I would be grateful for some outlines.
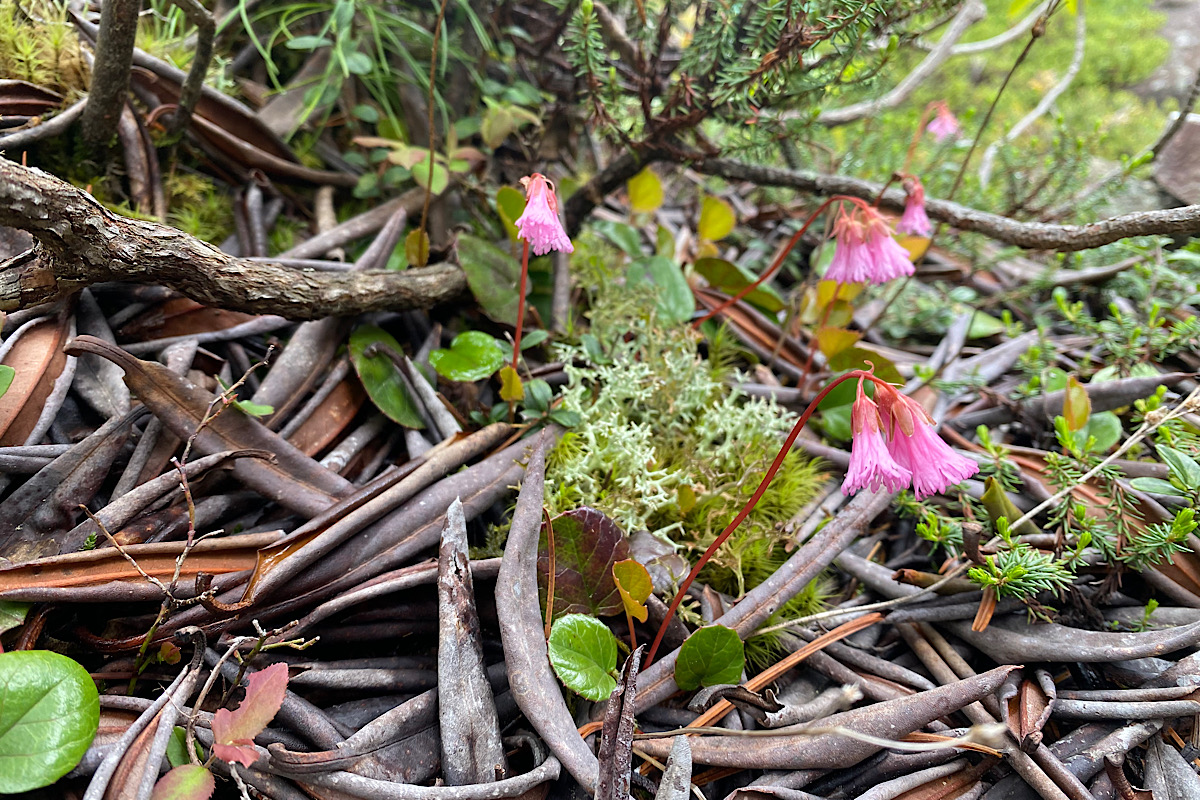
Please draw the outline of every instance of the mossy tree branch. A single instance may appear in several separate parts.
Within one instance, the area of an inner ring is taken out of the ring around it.
[[[306,272],[277,265],[234,258],[189,235],[165,225],[120,217],[104,208],[88,194],[44,172],[0,159],[0,224],[29,231],[37,240],[33,250],[0,264],[0,310],[9,311],[50,302],[95,282],[125,281],[164,284],[201,303],[255,314],[272,313],[299,320],[384,310],[402,310],[427,307],[456,298],[466,291],[466,280],[460,269],[447,264],[399,272]]]

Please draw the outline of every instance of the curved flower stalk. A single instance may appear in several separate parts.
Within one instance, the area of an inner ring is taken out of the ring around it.
[[[513,346],[512,369],[516,373],[519,356],[525,310],[525,299],[528,275],[528,264],[530,251],[539,256],[554,251],[572,253],[574,248],[560,221],[558,210],[558,203],[553,184],[542,174],[536,173],[520,180],[526,192],[526,207],[515,223],[519,237],[524,241],[518,298],[517,315]]]

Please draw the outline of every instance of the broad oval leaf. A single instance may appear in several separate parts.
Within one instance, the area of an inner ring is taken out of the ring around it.
[[[653,590],[652,579],[644,566],[634,559],[628,559],[614,563],[612,568],[614,580],[626,611],[631,616],[644,623],[649,616],[645,603]]]
[[[517,312],[519,279],[522,266],[512,254],[478,237],[462,234],[457,238],[456,249],[459,263],[465,274],[472,293],[489,318],[499,322],[515,326]]]
[[[659,178],[650,167],[646,167],[627,182],[627,188],[631,210],[636,213],[646,213],[655,211],[662,205],[664,197],[662,184]]]
[[[492,336],[479,331],[467,331],[455,337],[449,349],[438,349],[431,352],[429,358],[431,366],[442,376],[453,381],[468,382],[487,379],[504,363],[504,351]]]
[[[745,660],[743,642],[734,630],[720,625],[712,625],[698,630],[686,640],[680,650],[675,667],[675,680],[681,689],[690,691],[702,686],[737,683],[744,668]]]
[[[7,794],[27,791],[52,784],[77,765],[95,737],[99,722],[98,692],[92,679],[83,667],[68,657],[48,651],[15,651],[0,654],[0,793]]]
[[[1114,446],[1123,434],[1123,428],[1119,417],[1114,412],[1107,411],[1091,414],[1085,429],[1086,435],[1094,439],[1093,450],[1097,453],[1105,453]]]
[[[631,287],[644,283],[652,283],[657,289],[656,307],[664,320],[670,322],[684,322],[690,319],[695,309],[695,299],[680,266],[673,260],[660,256],[651,256],[637,259],[629,265],[627,272],[627,282]]]
[[[215,789],[215,781],[210,771],[203,766],[187,764],[175,767],[158,780],[153,789],[150,800],[209,800]]]
[[[712,286],[730,295],[737,293],[753,282],[756,278],[742,266],[721,258],[700,258],[695,263],[695,268]],[[785,307],[784,301],[775,289],[768,284],[762,284],[744,297],[746,301],[769,313],[777,313]]]
[[[596,618],[580,614],[571,614],[556,620],[552,627],[548,645],[549,659],[557,676],[569,689],[590,700],[599,701],[609,697],[617,684],[611,673],[615,670],[617,661],[617,645],[613,633]]]
[[[449,182],[449,172],[443,165],[434,162],[430,170],[430,156],[410,166],[412,175],[419,188],[428,188],[433,195],[439,195],[445,191]]]
[[[1163,462],[1167,464],[1171,471],[1172,476],[1178,480],[1187,488],[1191,490],[1200,489],[1200,465],[1192,457],[1181,451],[1165,445],[1159,445],[1156,449]]]
[[[552,519],[555,547],[555,595],[553,609],[554,617],[576,613],[586,613],[602,616],[621,614],[624,606],[613,578],[612,568],[615,563],[629,558],[628,544],[619,525],[596,509],[585,507],[567,512]],[[539,543],[538,564],[539,591],[544,609],[549,565],[549,554],[545,526]]]
[[[1169,482],[1155,477],[1137,477],[1130,480],[1130,485],[1137,490],[1157,494],[1171,496],[1183,496],[1182,491]]]
[[[32,603],[18,601],[0,600],[0,634],[23,624],[27,613]]]
[[[349,354],[359,378],[372,401],[384,414],[397,423],[410,428],[424,429],[424,423],[397,367],[387,355],[377,353],[368,355],[367,350],[373,345],[385,346],[397,353],[403,352],[398,342],[389,334],[377,326],[367,325],[355,330],[349,340]]]
[[[2,397],[8,390],[12,383],[16,373],[14,369],[10,366],[0,364],[0,397]]]
[[[713,196],[707,196],[703,199],[697,231],[699,238],[711,241],[717,241],[728,235],[733,229],[736,223],[736,217],[732,207],[725,201]]]
[[[1070,375],[1067,380],[1063,409],[1063,415],[1067,423],[1068,429],[1074,432],[1082,430],[1088,421],[1091,409],[1091,402],[1086,390],[1074,375]]]

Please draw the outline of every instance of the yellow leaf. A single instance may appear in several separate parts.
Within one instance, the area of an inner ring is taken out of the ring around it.
[[[835,327],[824,327],[816,330],[816,338],[819,350],[827,357],[831,359],[839,353],[852,347],[861,338],[861,334],[857,332]]]
[[[731,206],[721,199],[707,195],[702,202],[700,218],[696,234],[702,239],[710,241],[717,241],[728,235],[733,229],[736,222],[736,216]]]
[[[653,589],[652,581],[645,567],[634,559],[627,559],[613,564],[612,571],[614,580],[627,613],[642,622],[647,621],[648,613],[645,604]]]
[[[664,197],[662,184],[658,177],[648,166],[628,181],[627,186],[631,210],[636,213],[646,213],[655,211],[662,205]]]
[[[524,393],[523,384],[516,370],[511,366],[506,366],[500,370],[501,389],[500,392],[501,399],[510,403],[518,401],[524,398]]]
[[[817,308],[824,309],[832,300],[853,301],[862,291],[865,284],[840,284],[835,281],[821,280],[818,285]]]
[[[908,252],[910,260],[915,262],[925,254],[929,247],[931,242],[930,238],[917,236],[903,235],[897,236],[897,242]]]
[[[418,267],[424,267],[428,262],[430,247],[428,235],[422,229],[414,229],[405,237],[405,253],[408,264]]]
[[[719,252],[715,244],[711,241],[701,240],[698,244],[696,254],[696,259],[711,258],[719,257]]]
[[[1090,415],[1091,407],[1090,398],[1086,390],[1074,375],[1068,376],[1063,408],[1063,414],[1069,430],[1076,431],[1082,430],[1087,423]]]

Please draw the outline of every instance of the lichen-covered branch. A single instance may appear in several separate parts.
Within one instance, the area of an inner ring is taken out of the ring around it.
[[[1132,213],[1080,225],[1061,225],[1020,221],[948,201],[928,197],[925,209],[931,218],[952,225],[960,230],[980,233],[999,241],[1033,250],[1076,251],[1099,247],[1125,238],[1145,235],[1200,234],[1200,205]],[[729,179],[750,181],[760,186],[782,186],[823,195],[844,194],[870,199],[876,198],[883,187],[879,183],[855,178],[754,165],[726,159],[703,159],[690,165],[699,172]],[[905,194],[899,189],[891,189],[882,196],[881,204],[898,209],[903,207]]]
[[[35,249],[0,265],[0,310],[11,311],[52,301],[95,282],[128,281],[166,285],[203,304],[257,314],[270,313],[301,320],[374,311],[426,308],[452,299],[466,292],[466,280],[460,269],[447,264],[399,272],[305,272],[269,263],[241,260],[170,226],[121,217],[105,209],[87,193],[44,172],[0,159],[0,224],[26,230],[36,238]]]

